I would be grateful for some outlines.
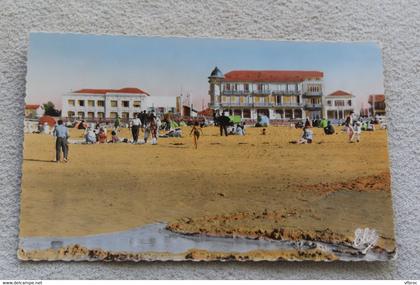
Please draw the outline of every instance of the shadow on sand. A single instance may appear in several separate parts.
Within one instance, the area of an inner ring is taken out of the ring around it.
[[[39,162],[55,163],[55,162],[54,160],[50,160],[36,159],[23,159],[24,161]]]

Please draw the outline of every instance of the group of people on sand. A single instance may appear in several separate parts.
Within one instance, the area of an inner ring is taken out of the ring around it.
[[[348,136],[348,141],[351,143],[356,142],[360,142],[361,135],[362,129],[362,122],[359,120],[355,120],[354,112],[351,112],[346,118],[344,124],[345,130]],[[304,124],[302,136],[296,141],[290,141],[290,143],[297,144],[311,144],[313,141],[313,132],[312,127],[313,129],[312,121],[307,118]],[[335,130],[333,126],[329,120],[323,119],[318,123],[319,127],[323,128],[325,135],[330,135],[335,134]]]
[[[158,137],[158,131],[160,127],[161,123],[160,118],[156,116],[153,112],[146,113],[146,110],[137,115],[130,123],[131,132],[132,136],[132,144],[146,144],[151,136],[151,144],[156,146]],[[139,143],[139,139],[140,129],[144,133],[143,140]]]
[[[129,126],[131,130],[132,139],[124,138],[119,137],[120,127],[120,121],[118,117],[114,122],[114,127],[111,133],[111,138],[108,139],[106,126],[98,124],[96,126],[86,127],[84,135],[84,144],[119,143],[146,144],[150,139],[152,146],[157,144],[158,137],[181,137],[181,128],[171,129],[165,134],[159,135],[159,131],[161,123],[161,119],[152,112],[143,111],[130,121]],[[61,153],[63,153],[63,161],[67,163],[69,149],[68,144],[69,132],[62,120],[58,120],[57,124],[52,133],[56,138],[55,151],[56,149],[56,162],[61,161]],[[214,117],[215,126],[219,126],[221,136],[236,135],[241,136],[245,136],[245,125],[242,123],[233,124],[228,117],[223,114]],[[344,125],[344,129],[348,136],[348,142],[360,142],[362,129],[369,130],[373,130],[373,128],[363,124],[360,120],[355,120],[354,112],[351,112],[346,118]],[[312,120],[306,119],[302,127],[302,134],[298,140],[288,142],[295,144],[312,144],[314,135]],[[197,120],[192,126],[190,133],[193,138],[194,146],[197,150],[200,137],[203,133],[202,125]],[[325,136],[335,134],[335,129],[329,120],[323,119],[318,122],[318,127],[323,128]],[[262,128],[261,135],[267,135],[267,128]],[[140,132],[143,132],[143,139],[139,141]]]
[[[107,143],[107,130],[105,126],[96,125],[95,127],[90,127],[86,128],[84,133],[85,143],[88,144],[103,143]]]

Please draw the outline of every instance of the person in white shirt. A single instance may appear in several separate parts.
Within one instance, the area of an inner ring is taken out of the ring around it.
[[[137,143],[138,142],[139,132],[140,127],[142,123],[140,119],[140,115],[138,115],[132,120],[131,124],[131,128],[133,140],[133,143]]]
[[[353,135],[351,139],[351,142],[357,141],[355,142],[360,142],[360,138],[362,130],[361,129],[361,122],[359,121],[357,121],[355,125]]]

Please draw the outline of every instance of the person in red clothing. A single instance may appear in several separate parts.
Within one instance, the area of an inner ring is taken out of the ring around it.
[[[99,137],[98,142],[101,143],[107,143],[107,136],[103,128],[101,128],[99,132],[98,139]]]

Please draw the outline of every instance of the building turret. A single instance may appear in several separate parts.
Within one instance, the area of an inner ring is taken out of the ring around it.
[[[210,102],[209,107],[214,110],[218,110],[220,106],[220,98],[222,87],[222,83],[224,79],[224,75],[223,74],[219,69],[218,67],[215,67],[208,78],[209,80],[209,90]]]

